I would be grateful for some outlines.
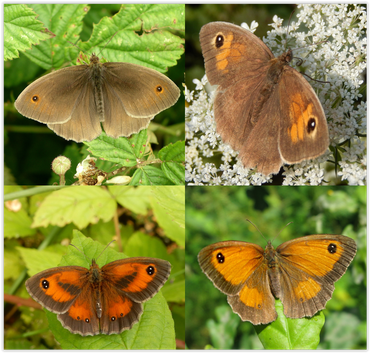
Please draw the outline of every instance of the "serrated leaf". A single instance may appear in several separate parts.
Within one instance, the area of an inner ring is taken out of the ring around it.
[[[130,138],[123,137],[115,138],[110,137],[103,133],[97,138],[89,142],[84,142],[88,147],[88,151],[92,154],[107,161],[118,163],[123,166],[131,167],[137,165],[139,160],[143,158],[147,142],[147,130],[145,129],[136,134],[135,134]]]
[[[112,17],[105,17],[93,28],[93,32],[88,42],[78,43],[79,47],[90,53],[94,52],[99,53],[103,50],[103,54],[110,62],[130,62],[153,68],[161,72],[166,72],[167,68],[176,65],[177,61],[184,52],[184,39],[172,34],[172,30],[184,30],[184,4],[149,4],[143,5],[135,4],[133,5],[122,5],[121,10]],[[70,42],[75,43],[82,29],[83,18],[89,10],[88,6],[81,4],[34,4],[29,6],[39,15],[38,19],[45,24],[50,24],[49,30],[56,35],[51,41],[33,48],[26,55],[33,61],[47,70],[52,67],[58,68],[66,62],[76,59],[78,52],[78,48],[73,46]],[[136,32],[140,32],[142,28],[144,24],[144,33],[139,36]]]
[[[161,166],[162,169],[167,178],[173,182],[173,184],[178,185],[185,185],[185,166],[180,163],[174,162],[163,162]]]
[[[88,10],[88,6],[81,4],[29,4],[29,7],[33,9],[38,16],[37,19],[44,23],[55,36],[49,40],[32,47],[32,50],[25,52],[25,55],[31,60],[46,70],[53,68],[60,68],[64,63],[69,61],[69,58],[65,54],[65,48],[73,46],[70,42],[74,43],[82,29],[83,22],[82,21]],[[74,48],[75,53],[78,54],[78,49]]]
[[[130,185],[170,185],[172,184],[170,180],[166,177],[163,171],[159,169],[152,166],[145,166],[136,170],[131,180]]]
[[[162,161],[173,162],[185,162],[185,141],[177,141],[176,143],[168,145],[161,149],[158,153],[158,159],[159,157]]]
[[[183,164],[185,161],[185,141],[179,141],[174,144],[167,145],[159,151],[158,156],[164,163],[162,163],[161,167],[167,178],[172,181],[176,185],[185,185],[185,168]]]
[[[93,32],[89,41],[79,45],[83,50],[88,51],[102,52],[103,56],[112,62],[128,62],[145,66],[161,72],[166,72],[167,68],[175,65],[184,51],[183,43],[183,39],[171,33],[169,29],[184,29],[184,4],[126,4],[122,6],[120,11],[111,18],[105,17],[95,26]],[[140,36],[135,32],[145,31]]]
[[[32,9],[25,5],[19,4],[4,4],[4,60],[7,60],[19,57],[19,51],[25,51],[31,49],[32,45],[38,44],[42,41],[50,38],[51,34],[47,32],[42,22],[37,19],[37,14]]]
[[[116,209],[116,202],[107,191],[100,187],[84,186],[75,187],[71,186],[59,190],[52,193],[46,197],[40,206],[36,211],[32,227],[46,227],[49,225],[55,225],[61,227],[73,222],[80,230],[85,227],[90,223],[97,223],[99,219],[107,222],[112,218]]]

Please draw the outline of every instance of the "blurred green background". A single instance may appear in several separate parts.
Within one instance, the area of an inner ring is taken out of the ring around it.
[[[234,314],[227,302],[227,296],[214,287],[211,281],[202,273],[197,260],[197,255],[202,248],[215,242],[229,240],[240,240],[255,243],[265,247],[267,243],[260,234],[246,219],[252,220],[267,240],[272,240],[278,235],[273,244],[275,248],[281,243],[294,238],[312,234],[342,234],[355,239],[358,248],[356,256],[344,276],[336,284],[332,299],[328,302],[324,311],[326,319],[318,349],[366,349],[366,187],[312,187],[308,186],[296,187],[272,186],[266,187],[228,187],[186,187],[186,196],[186,344],[189,349],[202,349],[209,345],[219,349],[263,349],[251,323],[241,321],[238,315]],[[288,222],[293,222],[282,231]]]

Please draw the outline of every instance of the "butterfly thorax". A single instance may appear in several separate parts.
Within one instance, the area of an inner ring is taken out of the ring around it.
[[[293,58],[293,54],[291,49],[288,50],[288,51],[280,55],[279,57],[275,58],[270,61],[270,66],[267,73],[267,80],[270,85],[277,85],[279,82],[285,66],[289,65],[289,64]]]
[[[102,87],[103,79],[103,66],[100,62],[99,57],[93,53],[90,58],[90,79],[93,86],[94,92],[95,103],[100,121],[104,121],[104,116],[103,93]]]
[[[101,291],[102,277],[101,270],[94,259],[92,260],[92,264],[90,267],[90,278],[89,278],[91,285],[93,293],[94,293],[95,303],[96,316],[101,319],[102,311]]]
[[[264,254],[265,261],[267,265],[268,270],[267,271],[269,279],[270,287],[273,294],[276,298],[280,298],[280,289],[281,291],[280,282],[280,276],[279,265],[277,257],[277,253],[270,241],[269,241],[265,249]]]
[[[89,280],[92,284],[101,282],[102,278],[101,273],[101,271],[95,260],[93,258],[90,268],[90,278]]]
[[[96,53],[92,53],[91,57],[90,58],[90,65],[92,66],[96,65],[100,63],[99,57],[94,54]]]

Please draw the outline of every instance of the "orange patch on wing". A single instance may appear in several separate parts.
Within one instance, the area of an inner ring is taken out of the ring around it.
[[[211,263],[224,278],[228,282],[234,285],[237,285],[246,280],[255,270],[260,263],[262,258],[261,254],[256,251],[254,247],[244,247],[240,248],[236,246],[234,247],[227,247],[219,249],[215,249],[212,253],[212,258]],[[223,263],[219,263],[217,257],[217,253],[221,253],[225,257],[225,261]]]
[[[79,273],[75,273],[72,271],[68,271],[70,272],[57,273],[51,276],[47,277],[41,278],[39,284],[40,288],[46,295],[51,297],[55,301],[62,303],[67,302],[75,298],[77,295],[72,295],[65,289],[59,283],[66,284],[70,284],[75,286],[82,283],[75,281],[77,280],[77,278],[79,282],[81,278]],[[49,287],[46,289],[43,288],[42,283],[43,280],[47,280],[49,283]]]
[[[290,136],[292,143],[297,143],[300,139],[301,141],[304,139],[306,126],[307,126],[308,122],[313,115],[314,117],[313,110],[313,104],[311,103],[306,106],[302,99],[302,95],[298,93],[292,97],[292,102],[289,108],[290,121],[292,122],[292,126],[288,129],[288,133]]]
[[[121,289],[126,292],[140,292],[148,287],[148,284],[152,282],[156,276],[157,272],[156,264],[150,263],[144,264],[142,263],[128,263],[123,265],[119,265],[111,268],[110,273],[111,274],[110,279]],[[151,265],[154,269],[154,274],[150,276],[147,272],[147,268]],[[119,283],[124,284],[124,287],[120,288]]]
[[[108,312],[109,318],[114,317],[112,316],[119,317],[123,317],[127,315],[131,310],[133,304],[132,301],[127,298],[119,297],[121,296],[117,296],[114,298],[109,298],[109,305]]]
[[[84,321],[85,319],[89,319],[90,321],[91,316],[93,313],[91,311],[91,307],[87,301],[77,300],[70,308],[68,311],[68,315],[74,319]]]
[[[300,281],[297,287],[293,288],[294,296],[294,297],[299,299],[302,303],[303,302],[307,301],[317,296],[321,289],[321,285],[311,278],[308,278],[308,279],[304,281]]]
[[[240,301],[244,303],[246,306],[254,308],[260,310],[263,308],[263,303],[265,302],[265,298],[264,293],[259,291],[256,287],[254,288],[249,288],[246,286],[244,286],[240,293],[239,298],[240,296]]]
[[[229,64],[230,62],[231,57],[237,55],[239,51],[238,50],[234,43],[233,47],[231,49],[231,45],[234,38],[233,34],[229,34],[224,36],[224,44],[221,48],[217,48],[215,49],[219,51],[216,57],[216,64],[217,70],[224,71]]]
[[[332,270],[342,255],[344,250],[340,242],[333,240],[322,240],[318,241],[312,241],[295,244],[289,247],[289,261],[294,264],[295,267],[311,275],[321,277],[325,276],[328,272]],[[336,250],[333,254],[328,252],[328,248],[330,244],[336,244]]]

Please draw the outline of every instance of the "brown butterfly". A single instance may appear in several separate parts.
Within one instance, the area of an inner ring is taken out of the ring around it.
[[[206,75],[210,84],[219,86],[216,93],[214,104],[214,114],[217,130],[223,141],[239,152],[239,158],[245,167],[252,168],[257,167],[257,171],[263,174],[278,173],[283,163],[292,164],[320,156],[328,149],[329,141],[327,123],[322,106],[313,89],[303,76],[289,65],[293,57],[291,49],[276,58],[268,47],[256,36],[244,28],[225,22],[212,22],[202,27],[200,34],[200,42],[205,62]]]
[[[22,115],[46,124],[58,135],[68,140],[73,140],[77,142],[93,140],[101,134],[101,122],[107,135],[116,138],[122,136],[128,136],[148,127],[149,123],[155,115],[175,104],[180,96],[180,90],[169,78],[155,70],[139,65],[129,63],[113,62],[101,63],[96,55],[92,54],[89,64],[73,66],[55,71],[40,78],[31,84],[20,94],[15,103],[15,107]]]

